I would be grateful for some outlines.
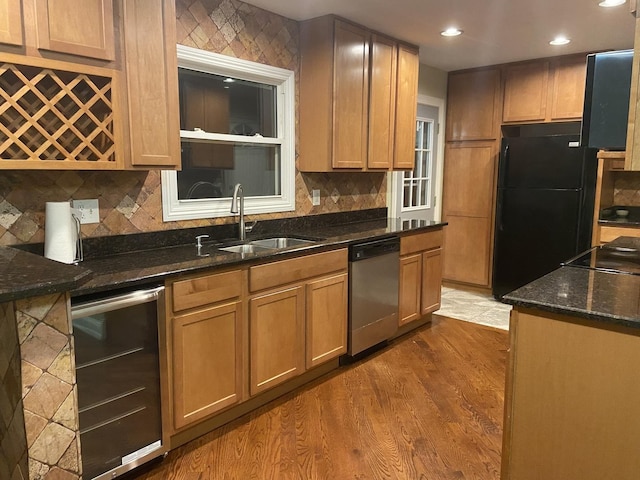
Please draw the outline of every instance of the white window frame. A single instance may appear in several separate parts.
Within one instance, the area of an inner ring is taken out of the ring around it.
[[[273,145],[280,145],[280,178],[281,194],[271,196],[245,197],[245,214],[258,214],[291,211],[295,211],[295,79],[293,71],[261,64],[184,46],[177,45],[178,67],[196,71],[276,86],[277,129],[278,137],[260,137],[180,130],[181,138],[229,141],[248,144]],[[214,199],[200,199],[178,200],[177,171],[161,171],[163,218],[164,222],[231,216],[230,209],[230,197]]]

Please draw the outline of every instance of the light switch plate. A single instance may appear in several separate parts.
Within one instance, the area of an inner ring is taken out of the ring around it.
[[[80,210],[80,224],[86,224],[99,223],[99,206],[98,199],[88,199],[86,200],[73,200],[72,203],[73,208]]]
[[[320,190],[318,189],[313,189],[312,192],[312,205],[316,206],[320,205]]]

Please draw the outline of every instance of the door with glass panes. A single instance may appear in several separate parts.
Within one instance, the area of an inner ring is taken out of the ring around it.
[[[419,104],[416,128],[415,163],[413,171],[396,172],[395,177],[395,216],[407,219],[419,219],[430,220],[434,219],[436,200],[434,178],[436,170],[436,153],[437,129],[439,109],[435,106]]]

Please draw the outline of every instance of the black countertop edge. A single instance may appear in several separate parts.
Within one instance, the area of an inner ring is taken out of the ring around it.
[[[312,229],[301,229],[297,232],[288,232],[286,236],[295,236],[320,239],[312,244],[301,247],[266,251],[253,254],[238,254],[219,251],[220,245],[214,242],[204,243],[201,252],[202,256],[198,257],[195,243],[121,254],[83,262],[83,266],[93,272],[93,277],[88,281],[80,285],[71,292],[74,297],[161,282],[166,277],[187,274],[213,268],[285,259],[296,256],[347,247],[355,243],[391,236],[401,236],[446,226],[447,222],[423,221],[404,221],[386,218],[324,228],[320,230]]]
[[[640,276],[597,271],[568,266],[564,266],[504,296],[502,301],[517,307],[523,307],[590,320],[600,323],[618,325],[636,329],[640,327],[640,312],[638,312],[637,301],[640,295]]]
[[[8,302],[25,298],[53,294],[73,290],[92,276],[92,272],[86,268],[62,263],[10,247],[0,247],[0,303]]]

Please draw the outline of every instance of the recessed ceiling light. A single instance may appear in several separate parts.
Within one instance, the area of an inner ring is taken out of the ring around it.
[[[565,45],[569,43],[570,43],[570,39],[564,36],[558,36],[548,43],[550,43],[550,45],[558,46]]]
[[[614,7],[622,5],[627,2],[625,1],[627,0],[604,0],[599,3],[599,6],[604,7]]]
[[[225,78],[224,81],[226,83],[231,83],[235,82],[235,79],[231,78],[227,77],[229,78]]]
[[[463,31],[455,27],[450,27],[440,33],[443,36],[449,37],[461,35]]]

